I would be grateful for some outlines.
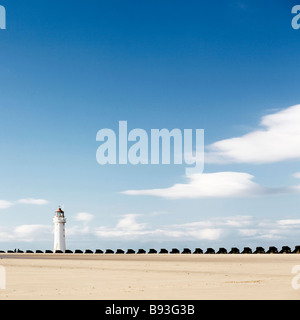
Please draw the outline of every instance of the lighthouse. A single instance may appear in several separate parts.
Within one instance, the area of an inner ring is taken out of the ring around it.
[[[55,212],[55,216],[53,220],[55,226],[54,233],[54,252],[56,252],[58,250],[63,252],[64,254],[66,250],[65,230],[65,227],[66,219],[64,215],[64,211],[59,207],[59,209]]]

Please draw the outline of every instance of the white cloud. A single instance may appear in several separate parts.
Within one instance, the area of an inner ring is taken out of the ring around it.
[[[294,173],[292,176],[295,178],[300,179],[300,172],[296,172],[298,173]]]
[[[22,225],[15,228],[13,234],[16,239],[24,241],[31,242],[35,240],[40,239],[46,234],[50,234],[52,233],[53,227],[45,225]]]
[[[42,199],[25,198],[17,201],[12,202],[4,200],[0,200],[0,210],[2,209],[6,209],[11,207],[16,203],[26,204],[35,205],[43,205],[48,204],[48,201],[43,199]]]
[[[141,224],[136,221],[136,219],[141,215],[133,214],[129,214],[122,217],[114,228],[110,228],[102,227],[96,228],[95,233],[95,235],[102,238],[127,237],[134,237],[142,235],[148,234],[149,231],[146,231],[146,224]]]
[[[216,217],[205,220],[188,223],[177,225],[170,226],[171,229],[177,229],[181,230],[182,235],[196,239],[203,240],[216,240],[220,238],[226,231],[231,230],[238,230],[247,226],[251,226],[253,222],[251,216],[233,216],[231,217]]]
[[[95,235],[100,238],[117,238],[130,239],[141,238],[144,240],[171,239],[196,240],[205,240],[212,241],[217,240],[222,236],[225,229],[238,229],[245,226],[251,225],[252,221],[251,222],[252,217],[246,216],[238,216],[218,218],[212,218],[207,220],[197,221],[189,223],[172,225],[167,225],[156,228],[152,228],[147,224],[143,223],[139,223],[136,221],[138,217],[143,217],[140,215],[136,215],[132,214],[130,215],[126,215],[117,223],[116,227],[112,228],[103,227],[95,229]]]
[[[248,228],[239,230],[239,234],[243,236],[251,237],[255,236],[260,232],[256,229],[246,229]]]
[[[71,242],[87,240],[92,237],[96,237],[102,239],[127,241],[128,240],[136,240],[150,243],[173,240],[180,241],[206,241],[215,242],[226,241],[226,239],[238,239],[242,243],[257,243],[262,240],[270,241],[277,240],[281,241],[291,239],[298,239],[300,232],[300,219],[270,220],[266,219],[262,220],[249,216],[244,216],[240,215],[225,217],[216,217],[180,224],[163,225],[158,227],[153,227],[146,223],[140,223],[137,219],[142,219],[143,215],[131,214],[122,216],[114,227],[96,227],[78,226],[74,225],[66,228],[67,236],[67,241]],[[53,240],[53,225],[22,225],[11,228],[5,227],[0,227],[0,243],[7,242],[39,242],[45,240],[52,244]]]
[[[288,219],[284,220],[279,220],[277,223],[282,226],[295,226],[299,227],[300,225],[300,219]]]
[[[78,213],[75,217],[75,220],[79,221],[86,222],[86,223],[92,221],[94,219],[94,215],[91,214],[86,212],[82,212]]]
[[[49,225],[22,225],[12,228],[0,228],[0,242],[20,241],[25,242],[41,241],[41,239],[45,239],[45,236],[49,236],[51,235],[53,231],[53,227]]]
[[[142,215],[126,215],[117,223],[116,227],[109,228],[105,227],[95,228],[93,232],[98,238],[107,239],[119,239],[126,240],[141,239],[145,242],[178,240],[183,241],[217,241],[236,238],[241,242],[256,243],[263,240],[267,241],[280,240],[292,238],[297,238],[300,233],[300,223],[298,219],[291,219],[274,221],[266,219],[262,220],[249,216],[244,216],[240,215],[225,217],[217,217],[186,223],[160,226],[159,228],[153,228],[147,224],[137,222],[138,217],[142,217]],[[128,229],[129,222],[134,226]]]
[[[239,229],[239,234],[249,239],[260,239],[275,240],[293,238],[298,238],[300,233],[300,219],[287,219],[285,220],[272,221],[270,220],[263,220],[253,221],[247,228],[243,228]]]
[[[21,199],[16,202],[23,204],[38,205],[43,205],[48,204],[48,201],[44,199],[40,199],[28,198],[24,198],[26,199]]]
[[[235,216],[231,217],[227,217],[223,219],[218,218],[219,221],[223,222],[224,226],[234,227],[236,228],[240,228],[248,226],[252,224],[252,217],[250,216]]]
[[[145,229],[146,225],[147,224],[140,224],[135,221],[137,217],[141,216],[140,215],[134,214],[127,214],[129,215],[125,215],[118,223],[116,227],[116,229],[120,230],[133,231],[141,230]]]
[[[13,207],[13,203],[5,200],[0,200],[0,210],[2,209],[6,209],[11,207],[12,205]]]
[[[66,237],[70,237],[69,236],[73,237],[73,236],[77,238],[80,236],[86,236],[91,235],[93,231],[92,230],[88,225],[83,225],[85,226],[79,225],[75,225],[71,226],[67,226],[66,229]]]
[[[83,222],[83,225],[73,225],[66,228],[66,236],[76,236],[76,237],[80,236],[84,236],[91,235],[93,232],[92,228],[88,225],[94,218],[94,215],[91,214],[86,212],[78,212],[74,218],[76,221]]]
[[[208,151],[205,156],[206,162],[215,163],[271,163],[289,160],[300,160],[300,105],[296,105],[275,113],[264,116],[259,124],[261,128],[240,137],[222,140],[214,143],[207,147]]]
[[[178,228],[192,229],[214,227],[242,227],[250,225],[252,222],[252,217],[250,216],[244,216],[236,215],[238,216],[224,217],[216,217],[200,221],[178,225],[173,225],[173,227]]]
[[[222,229],[218,228],[207,228],[203,229],[200,229],[183,231],[181,235],[184,238],[190,238],[200,240],[215,240],[219,239],[222,233]]]
[[[271,191],[260,186],[252,181],[254,177],[250,174],[238,172],[217,172],[219,173],[196,174],[190,175],[186,178],[189,180],[187,184],[175,184],[174,186],[167,188],[144,190],[130,190],[122,192],[123,194],[132,195],[144,195],[155,196],[172,199],[191,198],[236,197],[251,196],[264,194]]]

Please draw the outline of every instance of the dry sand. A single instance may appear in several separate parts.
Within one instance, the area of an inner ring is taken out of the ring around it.
[[[6,290],[0,290],[0,300],[24,299],[28,300],[43,299],[70,299],[131,300],[182,300],[191,299],[195,300],[208,299],[300,299],[300,290],[293,289],[292,280],[295,275],[291,273],[293,267],[300,264],[300,255],[156,255],[71,255],[19,254],[0,254],[0,266],[4,266],[6,271]]]

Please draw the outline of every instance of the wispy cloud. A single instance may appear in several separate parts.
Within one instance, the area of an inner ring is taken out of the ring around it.
[[[293,174],[293,177],[297,179],[300,179],[300,172],[297,172]]]
[[[122,192],[123,194],[132,195],[142,195],[155,196],[172,199],[193,198],[211,198],[216,197],[220,198],[227,197],[233,197],[254,196],[264,194],[270,192],[268,189],[261,186],[252,181],[255,178],[250,174],[238,172],[217,172],[219,173],[199,174],[194,174],[187,177],[188,182],[184,184],[175,184],[174,186],[167,188],[144,190],[130,190]]]
[[[100,227],[95,229],[95,235],[101,238],[114,238],[112,237],[121,238],[119,237],[126,238],[133,238],[147,234],[148,234],[149,230],[146,230],[146,224],[137,222],[137,218],[141,216],[137,214],[127,214],[122,217],[114,228]]]
[[[45,205],[49,203],[47,200],[43,199],[25,198],[24,199],[20,199],[16,201],[14,201],[0,200],[0,210],[3,209],[7,209],[15,205],[15,204],[19,204],[36,205]]]
[[[265,116],[261,119],[259,128],[243,136],[222,140],[214,143],[208,146],[205,158],[206,162],[211,163],[244,163],[253,164],[272,163],[290,160],[300,160],[300,105],[296,105],[289,108]]]
[[[284,220],[279,220],[277,223],[281,226],[285,226],[300,227],[300,219],[286,219]]]
[[[53,226],[49,225],[22,225],[12,228],[0,228],[0,242],[4,242],[19,241],[26,242],[41,241],[41,239],[44,239],[48,236],[52,235],[53,230]]]
[[[66,228],[66,233],[67,237],[71,236],[76,236],[77,238],[80,236],[85,236],[93,234],[93,231],[89,224],[95,217],[94,215],[87,212],[80,212],[75,215],[74,220],[82,223],[80,224],[82,225],[73,225],[69,227]]]
[[[170,239],[185,240],[205,240],[212,241],[217,240],[222,236],[224,228],[238,228],[246,226],[250,223],[251,217],[245,216],[238,216],[226,218],[215,218],[188,223],[162,226],[158,228],[151,228],[151,226],[145,223],[138,223],[137,219],[143,215],[126,215],[120,219],[120,220],[115,227],[111,228],[103,227],[95,229],[95,235],[100,238],[113,238],[130,239],[143,238],[143,240],[155,240],[159,239],[164,240]]]
[[[87,223],[87,222],[91,222],[94,218],[94,215],[91,214],[86,212],[79,212],[81,213],[77,213],[76,217],[75,215],[75,220],[77,221],[81,221]]]
[[[44,205],[48,204],[48,201],[44,199],[40,199],[28,198],[23,198],[25,199],[21,199],[17,201],[17,203],[33,205]]]
[[[124,216],[119,222],[116,227],[110,228],[107,227],[95,228],[94,233],[98,238],[107,239],[121,239],[126,240],[143,239],[143,241],[170,240],[194,241],[200,240],[213,242],[223,240],[234,237],[239,239],[239,241],[256,242],[262,239],[271,240],[275,240],[288,238],[292,236],[296,237],[300,232],[300,224],[298,219],[281,220],[275,221],[258,219],[251,216],[240,216],[218,217],[181,224],[165,225],[158,228],[151,228],[149,224],[138,223],[137,220],[140,215],[133,217]],[[125,221],[130,221],[133,226],[131,229],[121,227]]]
[[[46,234],[52,234],[53,228],[52,226],[44,225],[23,225],[16,227],[14,230],[13,235],[19,240],[30,242],[43,238]]]
[[[11,207],[12,205],[13,207],[13,202],[8,201],[4,200],[0,200],[0,210],[2,209],[6,209]]]

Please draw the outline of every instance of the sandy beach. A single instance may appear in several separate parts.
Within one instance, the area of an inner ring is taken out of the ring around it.
[[[0,300],[24,299],[28,300],[43,299],[69,299],[132,300],[192,299],[196,300],[207,299],[300,299],[300,290],[293,289],[292,280],[296,275],[292,273],[292,268],[300,263],[300,255],[289,255],[84,255],[6,254],[0,254],[0,266],[4,266],[6,273],[6,290],[0,290]]]

